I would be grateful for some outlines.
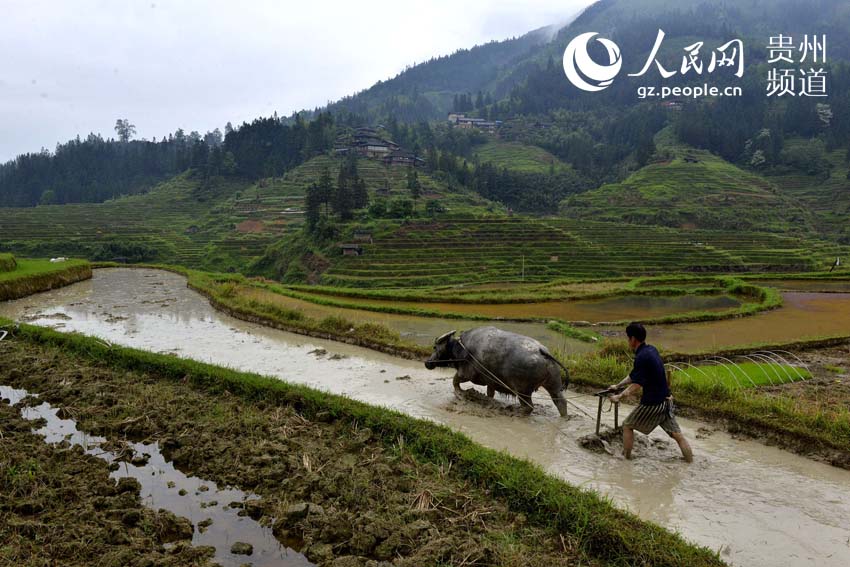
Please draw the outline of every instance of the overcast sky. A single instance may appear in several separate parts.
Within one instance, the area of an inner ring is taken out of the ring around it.
[[[568,20],[592,0],[434,0],[430,1],[384,0],[300,0],[296,2],[249,0],[149,0],[145,2],[126,0],[0,0],[0,161],[45,147],[52,150],[57,142],[93,132],[112,137],[116,118],[127,118],[138,127],[137,137],[159,138],[177,129],[205,131],[275,112],[285,116],[296,110],[319,106],[393,76],[408,65],[487,41],[520,35],[532,29]]]

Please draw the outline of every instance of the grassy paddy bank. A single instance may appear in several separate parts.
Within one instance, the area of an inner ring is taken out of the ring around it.
[[[10,255],[11,259],[5,262],[6,267],[11,265],[11,269],[0,270],[0,301],[22,298],[32,294],[57,288],[91,278],[91,266],[88,262],[81,260],[69,260],[53,263],[48,260],[16,259]]]
[[[781,294],[775,289],[757,286],[731,276],[712,277],[680,275],[646,278],[581,281],[559,280],[545,284],[468,289],[460,287],[443,287],[408,289],[365,289],[318,286],[285,285],[274,282],[251,280],[250,285],[261,287],[282,295],[326,306],[421,316],[477,320],[484,319],[502,319],[516,321],[556,321],[564,325],[574,324],[580,310],[571,317],[557,314],[566,306],[629,298],[689,298],[703,300],[720,297],[734,298],[740,304],[731,308],[689,310],[683,305],[684,312],[664,315],[650,314],[636,315],[629,319],[655,324],[707,321],[741,317],[782,306]],[[626,320],[614,312],[606,323],[615,325]]]
[[[4,383],[37,393],[52,404],[72,410],[82,429],[110,439],[158,439],[179,467],[223,485],[232,484],[263,497],[251,513],[274,527],[275,534],[291,546],[296,542],[308,558],[323,566],[344,557],[347,565],[366,565],[368,560],[393,560],[396,565],[466,564],[471,565],[722,565],[715,554],[688,544],[665,530],[614,508],[596,495],[552,478],[534,465],[482,447],[447,428],[337,396],[271,379],[172,357],[105,345],[92,339],[22,324],[14,336],[0,343],[4,352],[0,374]]]

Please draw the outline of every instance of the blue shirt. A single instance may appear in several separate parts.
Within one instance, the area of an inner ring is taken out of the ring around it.
[[[654,405],[661,404],[670,395],[670,391],[663,362],[660,355],[655,347],[644,343],[636,349],[633,369],[629,375],[632,383],[642,386],[642,395],[640,403],[644,405]]]

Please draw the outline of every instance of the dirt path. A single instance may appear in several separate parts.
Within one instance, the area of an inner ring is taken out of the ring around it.
[[[416,566],[441,564],[527,566],[595,564],[577,552],[569,537],[526,525],[525,519],[459,478],[450,468],[418,463],[406,450],[403,437],[388,449],[366,429],[305,419],[290,407],[267,406],[200,392],[185,384],[84,363],[55,349],[7,339],[1,343],[0,383],[30,391],[75,417],[81,429],[120,444],[124,439],[156,441],[180,470],[259,494],[263,499],[245,507],[245,514],[271,525],[277,538],[319,565],[350,566],[381,565]],[[7,528],[15,537],[8,553],[33,559],[31,564],[92,564],[91,558],[108,551],[128,561],[108,564],[135,565],[129,558],[151,553],[158,565],[186,565],[209,551],[181,547],[175,556],[161,550],[160,542],[137,526],[157,525],[157,514],[141,507],[137,485],[127,494],[119,493],[109,479],[107,465],[76,451],[68,452],[47,445],[5,404],[0,407],[5,432],[3,460],[25,467],[37,461],[36,470],[57,470],[37,486],[4,486],[3,508],[16,509],[21,518]],[[92,539],[100,544],[76,563],[61,563],[68,552],[67,534],[55,533],[55,525],[70,526],[81,541]],[[56,545],[36,547],[36,537],[46,531]],[[66,507],[46,512],[51,500],[69,503]],[[129,526],[121,521],[132,510],[138,519]]]

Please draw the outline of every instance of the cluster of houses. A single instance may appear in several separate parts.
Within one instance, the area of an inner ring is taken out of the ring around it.
[[[491,133],[495,133],[501,125],[502,121],[489,121],[482,118],[471,118],[462,113],[450,113],[448,116],[448,122],[456,127],[467,129],[477,129]]]
[[[341,156],[352,155],[380,160],[386,165],[399,165],[417,167],[424,165],[425,161],[417,156],[412,152],[403,149],[397,144],[380,136],[376,129],[365,127],[354,129],[352,135],[345,135],[338,138],[334,148],[334,153]]]

